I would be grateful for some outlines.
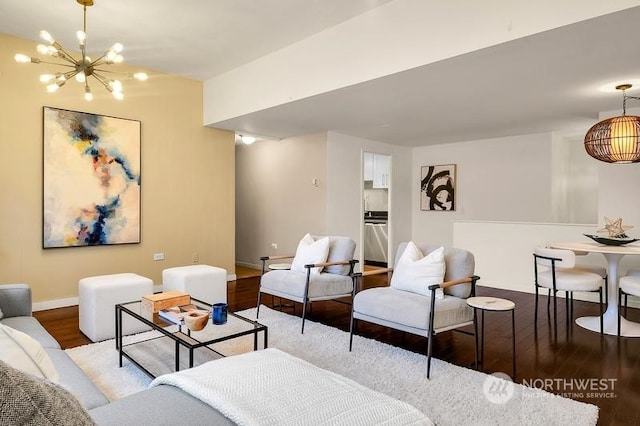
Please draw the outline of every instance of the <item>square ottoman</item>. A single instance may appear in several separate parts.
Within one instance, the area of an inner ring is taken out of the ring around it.
[[[216,303],[227,302],[227,273],[225,269],[207,265],[188,265],[190,266],[175,267],[166,269],[162,271],[163,287],[163,291],[178,290],[186,292],[194,298],[212,304]]]
[[[115,305],[122,303],[139,300],[144,296],[153,293],[153,280],[134,273],[121,273],[83,278],[79,280],[79,329],[93,342],[115,338]],[[132,334],[149,330],[147,326],[126,315],[123,318],[123,334]]]

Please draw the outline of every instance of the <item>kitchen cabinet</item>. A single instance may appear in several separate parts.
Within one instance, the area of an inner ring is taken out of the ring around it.
[[[390,156],[377,154],[373,154],[373,188],[389,188],[389,171]]]
[[[390,176],[390,156],[381,154],[365,152],[364,155],[364,181],[373,181],[373,188],[389,188]]]

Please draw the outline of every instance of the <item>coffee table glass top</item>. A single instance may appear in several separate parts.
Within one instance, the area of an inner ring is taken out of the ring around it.
[[[140,301],[121,304],[121,308],[129,314],[147,323],[153,324],[154,329],[162,328],[174,334],[175,337],[181,340],[188,345],[198,346],[202,343],[220,340],[228,337],[252,333],[267,328],[257,322],[243,317],[232,312],[228,312],[227,323],[220,325],[214,325],[210,318],[204,329],[200,331],[190,331],[184,324],[179,326],[163,318],[156,313],[152,313],[143,307]],[[192,298],[190,303],[196,305],[198,309],[211,311],[211,305]]]
[[[142,305],[142,301],[136,301],[116,305],[116,347],[119,351],[119,363],[122,368],[122,357],[126,358],[152,377],[190,367],[225,355],[212,345],[246,336],[253,340],[253,350],[267,347],[267,326],[229,311],[226,324],[216,325],[209,319],[205,328],[200,331],[191,331],[185,324],[177,325],[150,311]],[[154,337],[144,340],[124,343],[122,332],[122,322],[134,319],[144,323],[152,329],[159,333]],[[211,306],[199,300],[191,298],[190,303],[203,310],[211,311]],[[258,335],[262,332],[262,346],[258,341]],[[166,370],[172,364],[171,370]],[[156,366],[151,369],[150,364]],[[180,352],[185,352],[181,357]]]

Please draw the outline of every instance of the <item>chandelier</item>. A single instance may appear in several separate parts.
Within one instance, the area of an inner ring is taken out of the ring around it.
[[[15,55],[15,60],[19,63],[51,64],[69,68],[69,70],[55,73],[41,74],[40,81],[45,84],[48,92],[53,93],[66,84],[67,81],[73,78],[85,87],[84,96],[87,101],[91,101],[93,97],[89,83],[90,76],[96,80],[118,100],[123,100],[122,85],[120,80],[109,78],[105,74],[114,75],[114,71],[106,69],[105,66],[123,62],[122,52],[123,44],[116,43],[96,59],[91,59],[86,52],[87,38],[86,9],[94,4],[93,0],[76,0],[83,8],[83,30],[76,33],[80,51],[80,58],[76,59],[69,53],[46,31],[40,31],[40,37],[49,44],[38,44],[37,51],[43,55],[48,55],[64,62],[49,62],[22,54]],[[125,77],[130,77],[142,81],[148,78],[147,74],[143,72],[138,72],[131,74],[124,74]]]
[[[640,116],[626,116],[626,103],[627,99],[633,99],[638,100],[640,98],[626,95],[626,90],[633,86],[630,84],[617,85],[615,89],[623,91],[623,115],[602,120],[590,128],[585,136],[584,146],[587,153],[594,158],[604,162],[613,163],[631,163],[640,162]]]

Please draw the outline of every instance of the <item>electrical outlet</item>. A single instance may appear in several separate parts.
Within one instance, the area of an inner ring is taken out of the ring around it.
[[[277,243],[272,243],[271,245],[272,249],[277,250],[278,248],[278,247]]]
[[[199,262],[199,254],[198,252],[194,252],[192,255],[192,261],[194,264]]]
[[[154,253],[153,258],[154,261],[160,261],[165,259],[165,255],[162,251],[161,253]]]

